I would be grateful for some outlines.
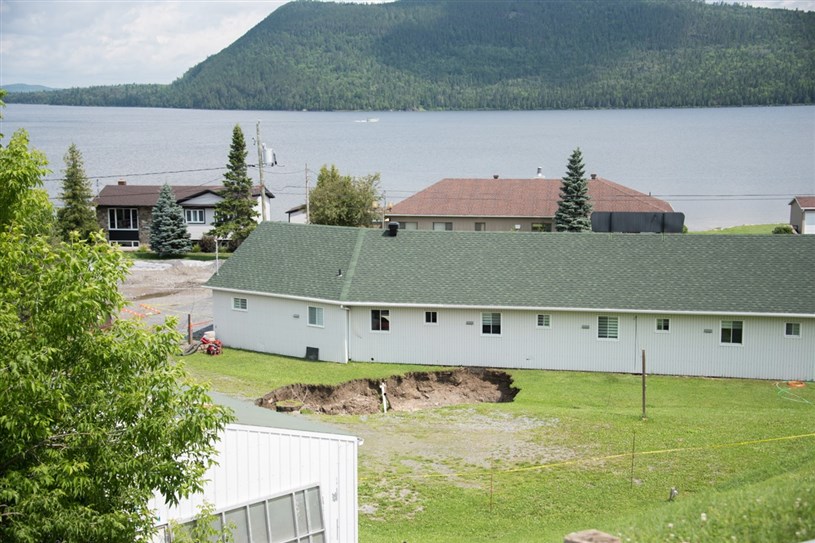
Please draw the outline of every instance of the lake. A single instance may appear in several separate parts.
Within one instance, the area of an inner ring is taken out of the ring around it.
[[[685,213],[690,230],[748,224],[788,222],[790,198],[799,194],[815,194],[815,106],[703,109],[555,111],[402,112],[304,112],[184,110],[133,108],[97,108],[8,104],[0,125],[6,141],[20,126],[29,132],[32,146],[46,153],[53,172],[45,183],[53,198],[59,194],[64,154],[73,141],[84,155],[85,170],[95,189],[123,178],[130,184],[211,184],[220,182],[224,173],[234,124],[240,124],[247,140],[248,164],[257,164],[256,127],[260,121],[261,141],[275,150],[279,166],[264,168],[264,181],[274,194],[272,219],[285,220],[285,211],[304,202],[307,172],[312,187],[321,166],[335,164],[341,173],[359,176],[380,172],[387,201],[396,202],[444,178],[534,177],[539,166],[547,178],[562,178],[571,152],[580,147],[588,174],[592,173],[669,201],[676,211]],[[257,168],[250,168],[250,174],[257,180]]]

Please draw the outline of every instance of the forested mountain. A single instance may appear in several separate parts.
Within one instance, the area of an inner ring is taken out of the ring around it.
[[[345,110],[430,109],[531,109],[695,107],[815,103],[815,13],[705,3],[694,0],[402,0],[393,3],[371,5],[299,1],[284,5],[227,48],[194,67],[170,85],[127,85],[8,95],[7,101],[78,105],[152,106],[215,109]]]

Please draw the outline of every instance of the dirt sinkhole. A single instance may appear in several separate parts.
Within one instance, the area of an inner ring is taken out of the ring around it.
[[[457,369],[447,371],[415,372],[400,376],[393,376],[381,379],[359,379],[333,386],[296,384],[281,387],[256,400],[257,405],[280,411],[293,411],[308,409],[314,412],[332,415],[347,414],[371,414],[383,411],[383,387],[389,410],[402,411],[414,411],[426,408],[484,402],[499,403],[512,401],[519,391],[512,383],[512,378],[507,372],[485,369]]]

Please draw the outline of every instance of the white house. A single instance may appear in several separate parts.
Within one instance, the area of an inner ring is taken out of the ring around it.
[[[235,543],[295,542],[304,541],[335,543],[355,542],[358,538],[357,515],[357,462],[358,438],[341,432],[334,428],[299,417],[277,413],[221,394],[211,393],[214,401],[232,409],[237,420],[227,426],[219,441],[216,462],[206,473],[204,492],[180,501],[177,506],[169,506],[158,494],[151,502],[159,532],[158,541],[164,541],[171,520],[181,524],[194,520],[205,503],[213,506],[221,526],[235,524],[232,533]]]
[[[790,203],[791,208],[790,213],[790,223],[798,234],[815,234],[815,196],[796,196]]]
[[[777,379],[815,379],[815,236],[718,236],[637,234],[396,231],[395,237],[382,230],[264,222],[206,284],[213,290],[214,327],[225,344],[237,348],[302,357],[309,353],[329,362],[359,361],[638,373],[644,348],[650,373]]]
[[[128,185],[123,179],[115,185],[105,185],[95,199],[97,218],[101,228],[105,231],[110,242],[115,243],[124,248],[137,248],[141,246],[149,246],[150,228],[152,220],[152,211],[157,202],[162,185]],[[221,193],[224,187],[219,186],[172,186],[174,197],[183,210],[191,240],[200,241],[205,234],[212,229],[216,204],[223,200]],[[258,220],[269,220],[271,200],[275,196],[266,189],[262,190],[260,186],[255,186],[252,193]]]

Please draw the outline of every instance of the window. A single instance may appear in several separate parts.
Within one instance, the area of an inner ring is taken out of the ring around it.
[[[400,229],[405,230],[418,230],[418,222],[401,222],[400,220]]]
[[[232,306],[233,310],[247,311],[248,306],[246,298],[242,298],[234,297]]]
[[[185,209],[185,218],[187,223],[194,224],[201,224],[205,223],[205,209]]]
[[[801,334],[800,323],[796,322],[786,322],[785,325],[785,337],[789,337],[800,338]]]
[[[426,311],[425,314],[425,324],[437,324],[438,322],[437,312],[435,311]]]
[[[723,320],[721,323],[721,343],[726,344],[743,344],[743,321],[727,321]]]
[[[531,231],[534,232],[545,232],[550,231],[550,229],[548,225],[544,223],[532,223],[531,226]]]
[[[371,331],[389,331],[390,328],[389,323],[389,310],[371,310]]]
[[[656,318],[656,332],[670,332],[670,319],[666,318]]]
[[[324,317],[323,308],[319,307],[308,306],[308,325],[320,327],[324,327]]]
[[[319,487],[312,487],[261,500],[256,502],[214,512],[211,527],[219,532],[225,527],[231,526],[231,532],[235,542],[271,542],[276,543],[325,542],[325,528]],[[189,535],[195,519],[178,525],[182,531]],[[169,541],[167,534],[169,526],[159,526],[160,541]]]
[[[139,241],[114,240],[108,242],[112,245],[117,245],[122,248],[139,248]]]
[[[618,317],[606,316],[598,316],[598,333],[597,337],[600,339],[618,339],[618,325],[619,327]]]
[[[482,334],[489,335],[501,335],[501,313],[482,313]]]
[[[537,317],[537,324],[536,324],[538,328],[551,328],[551,316],[548,314],[538,314]]]
[[[475,222],[475,231],[486,231],[486,223],[484,222]]]
[[[451,222],[433,222],[433,230],[436,231],[452,231],[453,229],[453,223]]]
[[[138,210],[135,208],[111,208],[108,210],[109,214],[109,230],[138,230]]]

